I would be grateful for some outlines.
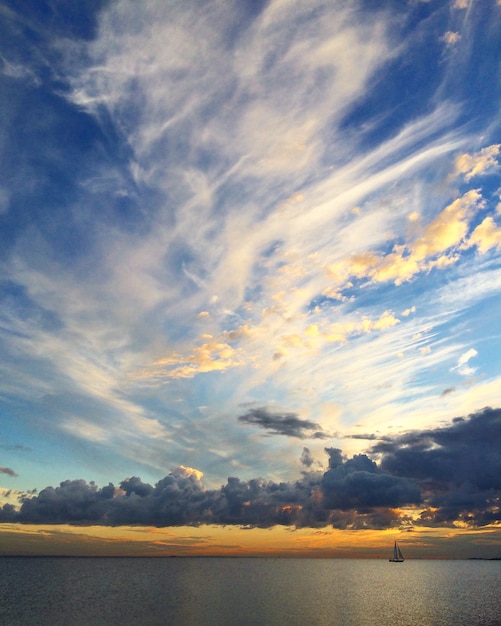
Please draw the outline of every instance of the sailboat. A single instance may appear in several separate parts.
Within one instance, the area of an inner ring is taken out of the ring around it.
[[[395,540],[393,552],[393,558],[389,558],[389,562],[403,562],[404,558],[400,549]]]

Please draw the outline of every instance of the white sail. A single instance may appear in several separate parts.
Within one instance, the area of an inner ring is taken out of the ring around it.
[[[393,558],[388,560],[391,562],[403,562],[404,558],[402,553],[395,540],[393,552]]]

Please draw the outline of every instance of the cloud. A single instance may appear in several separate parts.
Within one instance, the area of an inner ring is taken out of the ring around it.
[[[407,317],[413,313],[417,312],[416,311],[416,307],[414,306],[411,307],[407,309],[402,312],[402,316]]]
[[[469,241],[470,245],[475,245],[480,253],[484,254],[492,248],[501,248],[501,227],[497,225],[492,217],[488,216],[475,228],[470,237]]]
[[[325,506],[333,509],[348,510],[353,509],[357,510],[373,507],[381,507],[396,508],[404,505],[417,504],[421,501],[421,494],[416,480],[405,477],[394,476],[380,471],[375,462],[363,454],[354,456],[351,460],[344,460],[339,449],[326,449],[329,455],[329,469],[323,476],[321,483]]]
[[[378,440],[376,441],[383,440],[386,438],[383,436],[377,435],[373,433],[366,433],[362,434],[357,434],[345,435],[344,438],[371,441]]]
[[[158,378],[163,376],[174,379],[179,378],[191,378],[199,373],[205,373],[215,371],[224,371],[230,368],[242,365],[242,360],[238,358],[238,353],[229,343],[211,340],[195,348],[189,356],[174,355],[160,359],[154,363],[156,370],[152,374],[148,372],[146,377],[154,377]]]
[[[0,473],[2,473],[8,475],[12,477],[16,477],[18,476],[16,472],[12,469],[8,467],[1,467],[0,465]]]
[[[170,153],[169,140],[175,137],[181,142],[176,161],[184,161],[191,147],[227,155],[234,164],[244,157],[248,174],[265,177],[299,172],[317,164],[321,147],[318,135],[324,123],[358,96],[372,71],[388,56],[381,19],[354,26],[350,11],[322,5],[317,16],[299,4],[286,12],[280,5],[270,4],[247,25],[246,33],[240,37],[234,54],[227,54],[228,37],[242,19],[239,5],[220,7],[214,2],[202,21],[197,6],[183,7],[153,3],[139,11],[133,2],[123,1],[112,6],[103,14],[100,25],[100,38],[88,48],[94,66],[81,68],[73,82],[72,99],[96,114],[103,105],[123,129],[128,121],[129,137],[137,162],[136,172],[144,181],[160,183],[162,161],[155,163],[165,149]],[[223,117],[214,114],[232,93],[238,108],[227,106]],[[298,19],[304,24],[300,32],[295,27]],[[164,89],[165,84],[175,85],[176,89]],[[138,98],[137,93],[148,94],[145,99]],[[199,127],[204,116],[208,123]],[[327,18],[336,15],[335,22]],[[148,23],[147,28],[136,27]]]
[[[442,40],[449,46],[453,45],[456,43],[461,39],[461,35],[457,32],[448,31],[443,35]]]
[[[271,411],[266,408],[258,408],[254,409],[250,409],[246,414],[239,416],[238,420],[243,423],[260,426],[271,434],[282,435],[303,439],[308,438],[321,439],[325,439],[330,436],[323,432],[319,424],[311,421],[299,418],[296,413],[280,413]]]
[[[298,332],[285,334],[278,337],[275,355],[277,359],[288,355],[299,350],[313,352],[322,348],[324,344],[335,343],[343,344],[360,336],[378,332],[384,332],[400,323],[399,319],[395,317],[392,311],[384,311],[379,317],[359,316],[351,318],[347,316],[344,322],[327,323],[320,315],[317,323],[309,323],[301,327],[301,321],[299,318],[297,328]],[[323,294],[332,297],[331,291],[327,290]],[[305,321],[311,321],[313,314]]]
[[[300,459],[300,461],[302,465],[309,468],[313,465],[314,461],[313,457],[309,448],[305,447],[304,446]]]
[[[468,365],[470,360],[478,355],[478,351],[472,348],[462,354],[459,358],[456,366],[452,368],[452,371],[456,370],[459,373],[464,376],[470,376],[475,373],[476,369]]]
[[[470,359],[478,355],[478,352],[474,349],[470,349],[459,357],[458,362],[458,366],[460,367],[468,363]]]
[[[211,490],[204,487],[197,472],[176,469],[152,486],[135,477],[128,478],[121,482],[118,488],[110,484],[100,489],[93,482],[87,483],[82,480],[64,481],[57,488],[47,487],[35,496],[21,498],[21,507],[18,512],[10,503],[0,508],[0,521],[38,524],[111,525],[174,526],[207,524],[234,525],[266,528],[277,525],[304,527],[315,527],[329,525],[340,528],[384,527],[398,525],[399,516],[390,511],[384,511],[385,503],[397,503],[405,500],[402,490],[407,481],[400,479],[383,478],[371,465],[370,472],[359,468],[368,464],[358,457],[350,461],[340,460],[338,467],[345,467],[342,479],[334,480],[331,469],[323,477],[320,472],[305,473],[299,481],[278,483],[259,478],[246,481],[231,476],[219,489]],[[334,494],[341,484],[349,486],[351,493],[350,499],[340,499]],[[391,496],[378,491],[374,493],[375,481],[378,488],[384,483],[390,486],[393,492]],[[410,489],[408,496],[411,503],[418,496]],[[340,505],[335,511],[328,508],[330,504]],[[353,506],[362,509],[357,513]]]
[[[461,154],[455,158],[455,174],[464,174],[464,179],[468,182],[471,178],[482,175],[495,172],[499,169],[499,164],[497,158],[500,152],[501,144],[493,144],[482,149],[478,152],[471,155],[466,153]]]
[[[421,515],[421,519],[431,525],[462,523],[480,526],[501,520],[501,510],[499,503],[501,492],[501,452],[498,444],[501,439],[501,409],[486,408],[482,411],[471,415],[467,418],[456,418],[451,425],[440,428],[413,432],[394,437],[392,441],[379,442],[370,450],[381,455],[380,468],[394,476],[400,476],[418,481],[429,505]]]
[[[2,311],[2,397],[16,401],[19,428],[29,432],[40,419],[63,450],[92,449],[105,467],[110,459],[129,473],[131,462],[148,468],[150,481],[173,463],[212,468],[218,482],[240,467],[249,477],[262,471],[278,479],[297,466],[297,454],[289,453],[290,439],[323,438],[325,433],[373,420],[362,432],[381,432],[375,420],[404,429],[418,417],[434,420],[440,390],[451,383],[437,381],[436,372],[449,373],[459,353],[452,325],[472,304],[499,292],[499,273],[482,255],[499,244],[499,228],[493,218],[478,219],[479,209],[489,208],[489,191],[463,188],[477,176],[497,171],[495,147],[477,143],[488,131],[465,123],[465,113],[476,106],[439,84],[447,70],[445,60],[415,69],[421,46],[435,38],[439,12],[441,33],[458,25],[444,26],[443,13],[428,5],[429,19],[409,24],[407,2],[391,12],[369,3],[319,2],[313,11],[308,3],[269,2],[251,17],[244,14],[247,4],[118,1],[106,4],[91,36],[76,40],[62,27],[44,50],[47,31],[38,40],[45,57],[38,87],[19,102],[5,99],[15,119],[24,112],[24,124],[10,124],[11,144],[41,166],[34,175],[13,164],[14,178],[0,192],[1,219],[16,220],[14,230],[6,229]],[[272,414],[268,422],[239,423],[237,403],[261,398],[258,406],[284,405],[293,396],[296,411]],[[4,68],[19,88],[33,82],[18,61]],[[483,391],[499,395],[493,373],[488,386],[469,388],[468,411]],[[326,399],[337,399],[338,415],[300,419],[318,415]],[[83,452],[69,455],[75,464],[87,461]],[[286,435],[282,437],[248,437],[248,432]],[[441,404],[465,399],[462,389]],[[272,455],[268,447],[283,444],[286,452]],[[482,109],[478,118],[487,126],[490,116]],[[426,84],[406,82],[424,75]],[[430,101],[423,93],[429,88],[436,94]]]
[[[343,261],[329,267],[329,271],[337,283],[335,289],[354,279],[368,279],[373,282],[384,282],[393,281],[396,286],[408,281],[421,272],[435,268],[442,269],[459,262],[460,253],[466,244],[470,221],[478,208],[482,207],[483,201],[478,190],[471,190],[447,206],[428,224],[424,228],[420,236],[406,244],[395,244],[391,252],[383,255],[375,251],[360,252]]]
[[[174,526],[208,524],[230,524],[267,528],[276,525],[317,527],[331,525],[337,528],[384,528],[415,523],[432,526],[440,524],[451,525],[483,526],[501,520],[499,501],[501,493],[501,454],[499,448],[501,433],[501,409],[487,409],[464,418],[456,418],[447,426],[388,437],[373,446],[369,454],[379,457],[379,464],[364,453],[346,459],[338,448],[326,448],[329,468],[324,472],[304,472],[299,480],[279,483],[259,478],[244,481],[232,476],[219,489],[207,489],[202,482],[202,472],[180,465],[153,486],[136,477],[126,478],[117,488],[111,483],[101,488],[81,480],[63,481],[57,488],[47,487],[35,495],[20,495],[20,509],[6,503],[0,511],[0,521],[40,524],[68,523],[73,524]],[[308,449],[303,447],[302,464],[309,468],[312,458]],[[399,511],[401,506],[414,513]]]

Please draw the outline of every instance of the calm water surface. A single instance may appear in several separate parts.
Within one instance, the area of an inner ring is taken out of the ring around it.
[[[402,564],[393,564],[383,560],[321,560],[297,559],[206,558],[0,558],[0,625],[133,625],[166,624],[170,626],[279,625],[375,625],[380,626],[501,625],[501,561],[407,561]]]

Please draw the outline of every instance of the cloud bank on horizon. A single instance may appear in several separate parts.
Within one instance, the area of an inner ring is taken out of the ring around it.
[[[191,2],[122,0],[78,3],[28,1],[23,10],[0,0],[2,112],[0,203],[0,398],[1,414],[0,477],[21,492],[44,489],[4,515],[24,521],[62,518],[103,523],[204,523],[208,521],[256,525],[274,523],[351,525],[358,510],[361,523],[373,527],[403,523],[395,508],[420,506],[427,521],[482,524],[499,519],[499,485],[494,484],[501,454],[493,448],[483,470],[476,463],[472,475],[435,488],[443,462],[450,477],[463,462],[452,440],[500,418],[501,386],[499,371],[501,283],[501,160],[499,46],[501,38],[501,4],[494,0],[323,1]],[[469,439],[473,459],[485,440]],[[50,492],[43,487],[74,477]]]
[[[246,481],[231,476],[219,489],[207,489],[198,470],[181,466],[173,470],[153,486],[136,477],[129,477],[116,486],[111,483],[102,488],[82,480],[65,480],[57,488],[47,487],[37,495],[20,495],[20,509],[7,502],[0,510],[0,522],[43,524],[175,526],[209,524],[267,528],[278,524],[299,527],[322,527],[328,525],[341,529],[383,529],[395,527],[430,526],[481,527],[501,521],[501,456],[498,451],[501,432],[501,410],[486,409],[465,419],[459,418],[450,426],[400,435],[374,445],[371,452],[381,457],[379,465],[365,454],[358,454],[347,460],[337,448],[325,448],[329,460],[326,472],[310,470],[310,450],[304,447],[301,460],[306,469],[299,480],[278,483],[260,478]]]

